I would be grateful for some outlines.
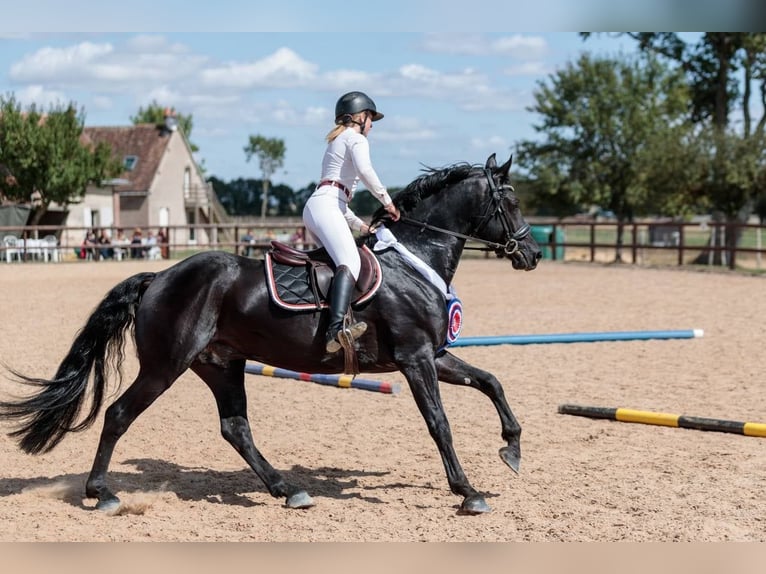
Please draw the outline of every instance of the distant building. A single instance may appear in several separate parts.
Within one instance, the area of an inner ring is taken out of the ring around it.
[[[69,227],[130,229],[137,228],[156,230],[165,227],[220,223],[227,220],[226,213],[193,157],[190,145],[184,134],[176,128],[175,118],[168,116],[164,125],[147,124],[113,127],[85,127],[82,138],[83,143],[104,143],[110,146],[114,154],[124,167],[124,171],[117,177],[98,186],[90,185],[80,202],[70,205],[65,224]],[[206,229],[193,229],[187,230],[176,230],[171,238],[174,243],[189,244],[206,244],[212,241]],[[83,239],[74,233],[66,239],[68,244],[76,244]]]

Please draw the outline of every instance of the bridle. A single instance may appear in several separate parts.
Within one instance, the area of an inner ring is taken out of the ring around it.
[[[490,191],[490,200],[479,222],[469,234],[464,234],[435,226],[404,216],[400,220],[411,225],[438,232],[462,239],[483,243],[486,247],[466,247],[466,249],[473,249],[483,251],[494,251],[500,255],[511,256],[519,250],[519,242],[523,241],[529,234],[531,230],[530,226],[525,222],[518,230],[514,231],[508,214],[503,205],[503,201],[507,196],[507,191],[514,192],[513,187],[509,184],[505,184],[498,187],[495,182],[490,169],[484,168]],[[480,231],[493,217],[498,217],[505,232],[506,242],[503,244],[482,239],[476,236]]]

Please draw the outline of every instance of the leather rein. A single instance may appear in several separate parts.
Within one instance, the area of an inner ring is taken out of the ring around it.
[[[501,252],[506,256],[511,256],[519,250],[519,242],[525,239],[531,231],[530,225],[525,222],[523,226],[514,232],[508,215],[503,206],[503,201],[506,197],[509,189],[512,193],[514,188],[510,185],[503,185],[499,187],[496,185],[490,169],[484,168],[491,193],[491,199],[479,223],[471,233],[464,234],[435,226],[403,216],[400,218],[403,222],[426,229],[459,238],[483,243],[487,247],[466,247],[466,249]],[[486,224],[493,217],[498,217],[504,229],[507,241],[503,244],[482,239],[475,236]]]

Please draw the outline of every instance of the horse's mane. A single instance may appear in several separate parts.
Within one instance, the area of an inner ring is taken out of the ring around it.
[[[393,201],[399,209],[401,214],[405,215],[417,206],[422,200],[435,194],[449,186],[465,179],[476,169],[480,167],[466,162],[461,162],[442,168],[432,168],[427,166],[422,169],[424,173],[415,179],[402,190],[394,196]],[[387,217],[387,213],[381,206],[373,215],[372,220],[373,224]]]

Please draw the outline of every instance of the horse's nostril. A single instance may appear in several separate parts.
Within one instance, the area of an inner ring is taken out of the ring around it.
[[[536,253],[535,251],[535,260],[536,262],[541,260],[542,258],[542,253],[541,251],[537,251]]]

